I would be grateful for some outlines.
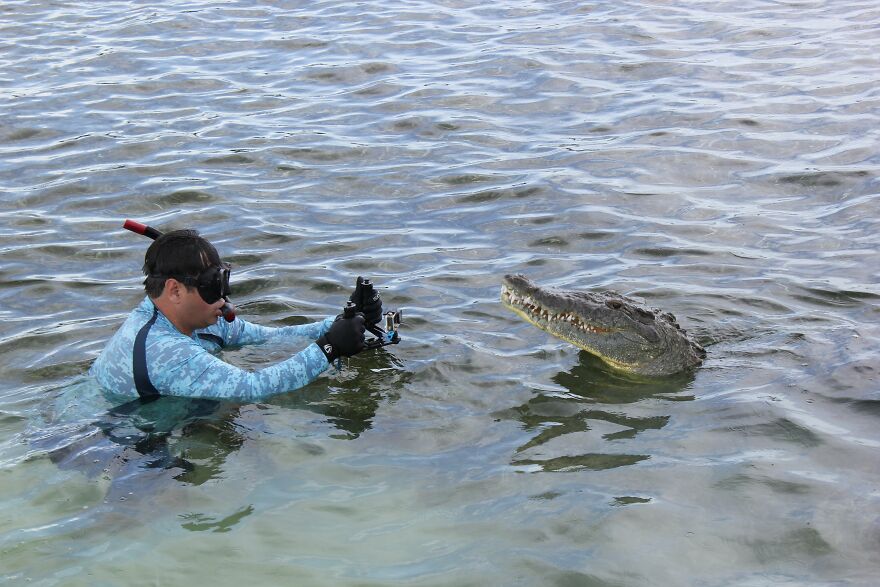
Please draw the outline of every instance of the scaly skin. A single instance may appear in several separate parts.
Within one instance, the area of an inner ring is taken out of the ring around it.
[[[502,284],[501,300],[504,305],[535,326],[596,356],[615,368],[633,374],[654,377],[664,376],[695,368],[700,365],[706,354],[703,348],[689,337],[681,328],[672,314],[649,309],[629,298],[612,292],[595,293],[559,290],[539,287],[523,275],[506,275]]]

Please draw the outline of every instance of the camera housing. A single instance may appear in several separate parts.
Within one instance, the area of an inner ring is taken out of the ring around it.
[[[399,327],[402,321],[402,312],[398,310],[384,312],[374,324],[366,323],[366,329],[376,337],[366,341],[366,349],[378,348],[392,344],[398,344],[400,340]],[[370,279],[358,276],[356,283],[356,291],[344,310],[343,315],[347,317],[353,316],[357,309],[371,306],[377,303],[381,304],[378,292]],[[360,299],[355,302],[356,296]]]

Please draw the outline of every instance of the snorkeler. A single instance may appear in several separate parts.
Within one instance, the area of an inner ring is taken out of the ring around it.
[[[229,398],[253,400],[297,389],[313,381],[338,358],[354,356],[369,346],[364,333],[368,327],[373,333],[382,317],[382,303],[372,284],[359,278],[350,303],[343,315],[310,324],[282,327],[260,326],[235,317],[228,299],[230,270],[222,261],[214,246],[193,230],[177,230],[163,234],[149,227],[128,221],[125,227],[155,239],[147,251],[143,267],[146,296],[110,340],[91,368],[90,373],[108,391],[128,397],[153,398],[163,395],[208,398]],[[284,361],[253,372],[230,365],[212,354],[225,347],[304,338],[316,341]],[[363,296],[365,282],[370,294]]]

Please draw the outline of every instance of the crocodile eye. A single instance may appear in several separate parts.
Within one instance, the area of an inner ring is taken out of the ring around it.
[[[606,300],[606,305],[610,308],[616,310],[620,310],[623,306],[623,304],[618,300],[608,300],[607,302]]]

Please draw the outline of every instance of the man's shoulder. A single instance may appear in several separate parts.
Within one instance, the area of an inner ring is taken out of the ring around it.
[[[147,298],[149,306],[141,305],[133,312],[138,315],[139,320],[143,325],[139,328],[144,328],[152,320],[146,338],[145,345],[149,353],[161,352],[166,353],[190,353],[194,347],[200,347],[193,338],[181,333],[161,311],[157,310]],[[147,321],[143,321],[144,315],[148,315]]]

